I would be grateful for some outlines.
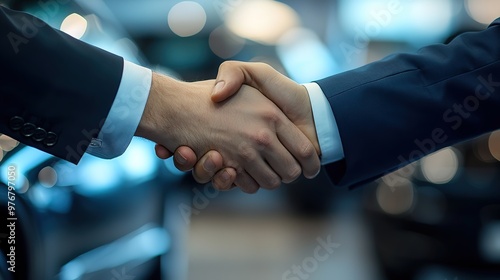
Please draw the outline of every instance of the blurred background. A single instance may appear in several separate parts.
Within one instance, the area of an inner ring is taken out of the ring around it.
[[[165,279],[169,280],[228,279],[308,279],[429,280],[500,279],[500,132],[494,132],[471,141],[442,150],[379,180],[352,191],[332,186],[323,172],[315,181],[301,180],[272,192],[261,190],[257,195],[246,195],[237,190],[221,194],[207,185],[197,185],[189,175],[177,171],[170,160],[161,162],[154,156],[153,143],[136,138],[125,154],[113,160],[103,160],[85,155],[78,167],[22,145],[4,135],[0,136],[0,205],[7,210],[7,173],[10,165],[17,169],[16,226],[16,274],[5,273],[5,260],[0,259],[1,279]],[[218,67],[225,60],[259,61],[268,63],[298,82],[308,82],[354,68],[396,52],[412,52],[425,45],[446,42],[462,32],[485,29],[500,13],[500,0],[317,0],[305,1],[237,0],[191,1],[157,0],[56,0],[4,1],[3,5],[29,12],[77,38],[122,56],[128,60],[187,81],[214,78]],[[8,232],[4,227],[0,233],[0,248],[6,253]],[[7,211],[1,210],[0,219],[6,219]]]

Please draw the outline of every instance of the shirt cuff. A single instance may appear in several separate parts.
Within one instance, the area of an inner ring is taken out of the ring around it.
[[[340,136],[336,120],[330,105],[320,86],[316,83],[302,84],[308,91],[312,109],[313,115],[315,122],[315,126],[321,152],[321,163],[324,165],[340,160],[344,158],[344,153]]]
[[[86,152],[95,156],[102,158],[109,159],[117,157],[124,153],[132,139],[138,126],[145,108],[151,86],[152,78],[152,71],[148,69],[124,60],[123,75],[117,94],[109,113],[101,130],[97,138],[93,138]]]

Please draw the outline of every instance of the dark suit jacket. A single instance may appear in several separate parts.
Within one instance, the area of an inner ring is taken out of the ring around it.
[[[487,29],[480,32],[464,33],[447,45],[435,45],[424,48],[415,54],[398,54],[360,68],[327,78],[318,82],[328,99],[337,121],[345,155],[345,160],[325,166],[335,184],[343,186],[355,186],[377,178],[434,151],[500,128],[500,18]]]
[[[26,144],[72,162],[78,162],[92,138],[97,136],[115,98],[121,79],[124,59],[77,40],[64,33],[54,29],[28,14],[11,10],[0,6],[0,63],[2,70],[0,77],[0,133],[6,134]]]

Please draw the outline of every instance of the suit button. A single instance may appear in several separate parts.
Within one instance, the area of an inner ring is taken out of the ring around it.
[[[19,130],[23,127],[24,123],[24,119],[20,117],[16,116],[12,118],[11,118],[9,122],[9,125],[11,129],[15,131]]]
[[[46,138],[47,134],[47,133],[44,129],[39,127],[39,128],[36,129],[32,137],[33,140],[37,142],[41,142],[42,141]]]
[[[50,147],[54,146],[57,142],[58,138],[57,134],[56,134],[52,132],[48,132],[45,138],[44,143],[47,147]]]
[[[34,124],[30,123],[26,123],[22,126],[21,130],[21,134],[26,137],[30,137],[35,133],[36,127]]]

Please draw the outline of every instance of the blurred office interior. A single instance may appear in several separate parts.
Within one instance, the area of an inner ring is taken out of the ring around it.
[[[135,138],[124,156],[111,160],[103,160],[88,155],[76,166],[21,144],[5,135],[0,136],[1,219],[5,221],[7,213],[7,168],[14,164],[19,172],[17,184],[17,274],[8,273],[4,265],[5,250],[0,258],[3,279],[155,279],[176,280],[225,279],[398,280],[402,279],[425,280],[500,279],[500,130],[437,152],[379,180],[353,190],[334,187],[323,172],[314,180],[300,179],[275,191],[260,190],[255,196],[236,190],[221,194],[207,185],[197,185],[190,175],[177,171],[171,160],[161,161],[154,156],[154,143]],[[270,64],[299,83],[305,83],[361,66],[396,52],[413,52],[426,45],[446,42],[462,32],[481,30],[500,15],[500,2],[495,0],[302,0],[283,1],[261,0],[73,0],[3,0],[1,4],[31,13],[74,37],[122,56],[128,60],[187,81],[216,78],[218,66],[225,60],[258,61]],[[2,251],[6,246],[4,228],[0,240]]]

